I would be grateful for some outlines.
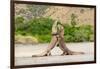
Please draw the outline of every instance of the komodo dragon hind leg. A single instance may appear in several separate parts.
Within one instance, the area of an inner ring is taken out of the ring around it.
[[[62,37],[59,41],[59,43],[60,49],[64,52],[60,55],[73,55],[84,54],[84,52],[76,52],[72,51],[67,48],[63,38]]]
[[[40,54],[34,55],[31,56],[34,57],[39,57],[46,56],[50,56],[51,54],[50,50],[51,51],[53,49],[57,42],[57,40],[56,36],[53,36],[49,45],[45,51]]]

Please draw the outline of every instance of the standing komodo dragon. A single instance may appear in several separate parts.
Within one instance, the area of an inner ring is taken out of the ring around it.
[[[52,37],[51,41],[49,45],[44,52],[41,53],[36,55],[32,55],[32,57],[36,57],[47,56],[51,55],[50,51],[58,44],[59,44],[59,48],[64,52],[60,55],[73,55],[84,54],[84,52],[76,52],[69,50],[66,46],[64,39],[64,29],[63,24],[59,23],[61,22],[56,20],[53,25],[52,28]]]

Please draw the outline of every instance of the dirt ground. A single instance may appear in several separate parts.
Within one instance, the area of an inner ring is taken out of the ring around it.
[[[48,43],[46,44],[41,44],[31,45],[27,44],[29,45],[16,44],[15,47],[15,63],[16,67],[18,65],[30,65],[45,64],[58,63],[62,63],[77,62],[92,61],[94,61],[94,43],[92,42],[86,42],[82,43],[66,43],[66,46],[68,46],[68,48],[74,51],[78,51],[85,52],[85,54],[83,55],[69,55],[63,56],[59,55],[63,52],[59,49],[60,48],[56,46],[51,52],[52,56],[38,57],[32,57],[32,55],[41,53],[44,49],[45,50],[48,45]]]

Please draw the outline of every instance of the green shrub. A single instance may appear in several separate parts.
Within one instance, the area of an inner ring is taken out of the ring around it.
[[[25,21],[23,17],[16,17],[15,20],[15,33],[16,35],[29,36],[35,37],[40,43],[45,43],[50,42],[51,38],[51,31],[52,25],[54,21],[53,19],[47,18],[36,18],[26,21]],[[65,26],[64,24],[65,28],[64,26],[65,33],[64,35],[66,43],[67,42],[79,42],[90,41],[94,41],[94,35],[93,37],[94,33],[93,31],[94,31],[92,26],[90,25],[84,25],[76,27],[76,24],[78,23],[76,23],[74,15],[72,15],[72,17],[73,21],[72,21],[71,25],[66,24]]]
[[[16,30],[17,34],[16,32],[17,35],[18,31],[23,31],[22,32],[24,31],[24,33],[28,33],[34,35],[41,35],[50,34],[50,33],[52,26],[53,20],[49,18],[37,18],[35,19],[29,20],[29,21],[25,23],[21,23],[20,26],[15,26],[17,27]],[[21,32],[19,33],[23,34]]]
[[[77,27],[72,27],[69,25],[68,24],[65,28],[65,41],[68,42],[80,42],[89,41],[93,41],[93,36],[90,35],[94,35],[93,34],[92,26],[88,25],[84,25]]]

